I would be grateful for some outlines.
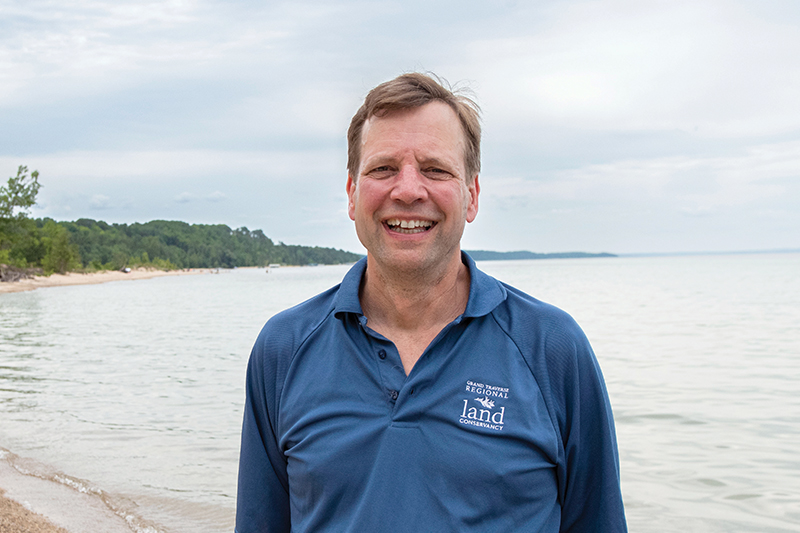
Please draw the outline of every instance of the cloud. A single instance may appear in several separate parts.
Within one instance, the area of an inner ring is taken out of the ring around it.
[[[340,168],[344,177],[345,157],[344,150],[312,147],[304,150],[297,149],[250,151],[224,150],[98,150],[94,151],[80,150],[31,156],[27,157],[29,167],[39,169],[41,176],[40,181],[53,180],[68,180],[74,183],[93,182],[99,179],[108,182],[127,182],[134,179],[138,184],[146,183],[156,185],[178,181],[186,177],[216,175],[229,177],[239,175],[252,176],[259,180],[312,179],[321,172]],[[0,155],[0,166],[10,167],[21,158]]]
[[[220,191],[215,191],[205,196],[206,200],[210,201],[211,202],[219,202],[224,200],[228,197],[225,194]]]
[[[175,202],[183,204],[195,201],[198,197],[194,194],[187,192],[182,192],[175,197]],[[210,202],[219,202],[225,200],[227,197],[223,192],[219,191],[215,191],[211,193],[204,196],[204,199]]]
[[[659,246],[643,239],[644,227],[680,228],[679,220],[728,221],[706,235],[699,224],[680,229],[713,245],[724,228],[731,232],[777,236],[796,247],[792,231],[759,223],[766,219],[792,221],[789,207],[798,203],[797,147],[800,137],[800,12],[793,2],[703,0],[500,2],[379,2],[302,0],[261,3],[94,1],[90,3],[12,0],[2,7],[0,45],[0,167],[13,171],[20,163],[41,171],[43,217],[67,212],[58,206],[73,206],[70,216],[92,216],[87,207],[114,206],[104,215],[120,222],[161,218],[259,227],[283,241],[347,247],[355,240],[341,197],[345,175],[345,133],[351,116],[371,87],[404,71],[431,69],[455,83],[466,79],[485,112],[484,173],[480,224],[492,230],[472,232],[475,248],[502,245],[510,250],[530,245],[532,237],[553,236],[552,250],[579,248],[576,234],[599,239],[619,235],[612,248],[627,248],[622,236],[654,250]],[[625,214],[625,225],[605,223]],[[539,234],[520,221],[536,221]],[[98,190],[103,198],[87,201]]]
[[[196,198],[193,194],[186,192],[182,192],[174,198],[174,201],[178,203],[187,203],[192,201]]]
[[[467,44],[486,98],[486,108],[502,114],[506,118],[554,121],[575,127],[635,130],[648,129],[680,129],[708,136],[751,136],[791,132],[800,127],[800,101],[795,96],[800,89],[800,42],[797,37],[797,20],[780,17],[765,8],[755,10],[753,3],[708,1],[653,2],[599,1],[563,3],[543,16],[548,26],[544,31],[483,37]]]
[[[96,194],[91,197],[89,204],[89,208],[92,210],[104,210],[112,208],[110,198],[104,195],[100,194]]]
[[[800,197],[800,141],[753,146],[738,154],[725,157],[695,157],[683,156],[621,160],[604,164],[594,164],[532,177],[518,176],[492,177],[483,188],[483,196],[497,207],[521,214],[520,219],[543,220],[566,213],[593,213],[595,218],[613,219],[622,215],[638,217],[641,224],[669,223],[665,215],[698,217],[721,216],[731,217],[735,225],[746,226],[764,218],[789,220],[795,218],[796,205]]]

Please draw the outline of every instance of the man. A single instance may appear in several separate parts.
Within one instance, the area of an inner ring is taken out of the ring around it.
[[[613,418],[600,370],[585,335],[568,315],[482,273],[459,247],[464,225],[477,217],[479,192],[480,130],[476,106],[423,74],[405,74],[372,90],[352,121],[348,135],[348,211],[368,255],[351,269],[340,285],[270,319],[257,340],[249,364],[240,462],[237,519],[237,533],[261,531],[325,532],[519,532],[625,532]]]

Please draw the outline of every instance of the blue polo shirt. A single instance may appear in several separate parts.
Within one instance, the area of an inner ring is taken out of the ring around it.
[[[462,257],[470,272],[470,292],[465,312],[442,330],[406,376],[394,343],[370,329],[357,296],[367,259],[355,264],[339,285],[270,319],[256,341],[248,367],[237,502],[236,532],[521,532],[626,532],[613,419],[601,371],[587,339],[570,316],[482,273],[466,254]]]

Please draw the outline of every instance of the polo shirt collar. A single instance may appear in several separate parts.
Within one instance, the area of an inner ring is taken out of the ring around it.
[[[499,281],[478,269],[474,261],[469,255],[462,251],[462,262],[469,268],[470,276],[470,291],[466,308],[463,316],[468,317],[478,317],[486,315],[493,311],[496,307],[506,299],[507,295],[507,290]]]
[[[361,259],[347,272],[340,285],[334,300],[334,313],[338,317],[340,313],[353,313],[359,315],[363,315],[363,311],[359,299],[359,291],[362,278],[366,269],[367,261],[366,256]]]
[[[461,251],[462,261],[468,268],[470,275],[470,290],[467,305],[463,317],[480,317],[489,313],[507,298],[507,290],[499,281],[478,269],[474,261],[469,255]],[[353,313],[360,316],[363,312],[358,295],[361,283],[367,264],[367,258],[363,257],[347,273],[343,279],[337,292],[334,303],[336,317],[341,313]]]

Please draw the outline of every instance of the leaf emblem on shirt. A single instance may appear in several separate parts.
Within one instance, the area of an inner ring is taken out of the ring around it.
[[[491,400],[487,396],[483,398],[475,398],[475,400],[482,404],[485,408],[490,409],[494,408],[495,404],[495,402]]]

